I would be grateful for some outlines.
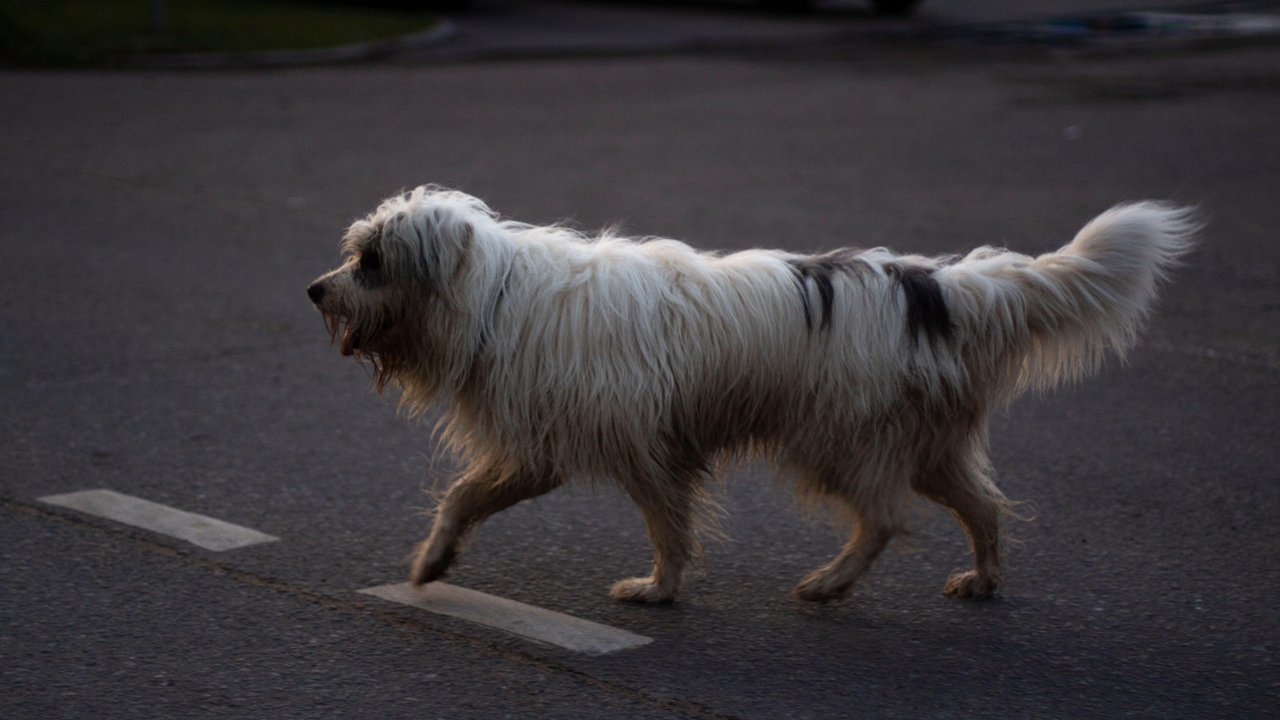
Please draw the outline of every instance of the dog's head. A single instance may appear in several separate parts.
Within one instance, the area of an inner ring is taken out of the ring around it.
[[[331,336],[338,342],[342,354],[371,361],[378,372],[379,388],[393,378],[409,353],[419,352],[413,345],[422,332],[422,324],[430,320],[432,307],[455,304],[453,288],[459,281],[474,235],[474,221],[492,218],[491,211],[473,197],[428,186],[385,200],[373,213],[351,225],[342,240],[343,264],[313,281],[306,291],[323,316]]]

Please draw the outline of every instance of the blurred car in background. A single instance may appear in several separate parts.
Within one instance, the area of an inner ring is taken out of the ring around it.
[[[464,10],[472,4],[472,0],[363,0],[364,4],[372,4],[409,9],[426,9],[440,11],[453,11]],[[866,0],[881,15],[899,16],[909,14],[921,0]],[[818,4],[817,0],[753,0],[756,4],[767,9],[791,12],[803,12],[811,10]]]

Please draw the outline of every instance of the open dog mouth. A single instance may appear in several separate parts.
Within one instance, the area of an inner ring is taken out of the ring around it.
[[[332,341],[338,341],[342,356],[351,356],[362,348],[362,339],[353,327],[349,320],[340,316],[325,313],[324,320]]]
[[[396,351],[395,327],[373,326],[352,322],[351,318],[336,314],[322,313],[324,321],[332,342],[337,342],[342,356],[348,357],[355,356],[358,360],[371,362],[375,372],[375,386],[380,393],[392,379],[402,366],[402,359]]]

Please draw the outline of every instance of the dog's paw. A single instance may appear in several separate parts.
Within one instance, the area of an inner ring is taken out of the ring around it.
[[[412,565],[410,576],[410,580],[413,585],[418,586],[440,579],[452,564],[456,556],[455,551],[451,546],[440,551],[424,545],[417,554]]]
[[[610,592],[612,598],[619,601],[656,604],[673,602],[676,594],[674,590],[662,587],[651,577],[624,579],[614,584]]]
[[[851,583],[837,581],[826,567],[810,573],[792,591],[793,596],[798,599],[810,602],[827,602],[844,597],[851,587]]]
[[[944,593],[948,596],[966,599],[988,599],[993,596],[998,586],[998,581],[993,577],[972,570],[964,572],[956,573],[949,578],[944,588]]]

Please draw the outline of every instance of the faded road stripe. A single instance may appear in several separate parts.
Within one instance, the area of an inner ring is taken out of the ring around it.
[[[37,498],[40,502],[64,507],[178,538],[209,550],[222,551],[262,543],[275,541],[279,538],[245,527],[105,489],[97,489]]]
[[[408,583],[385,585],[364,589],[357,592],[498,629],[526,638],[554,645],[577,652],[598,655],[641,646],[652,642],[651,638],[561,613],[438,582],[417,589]]]

